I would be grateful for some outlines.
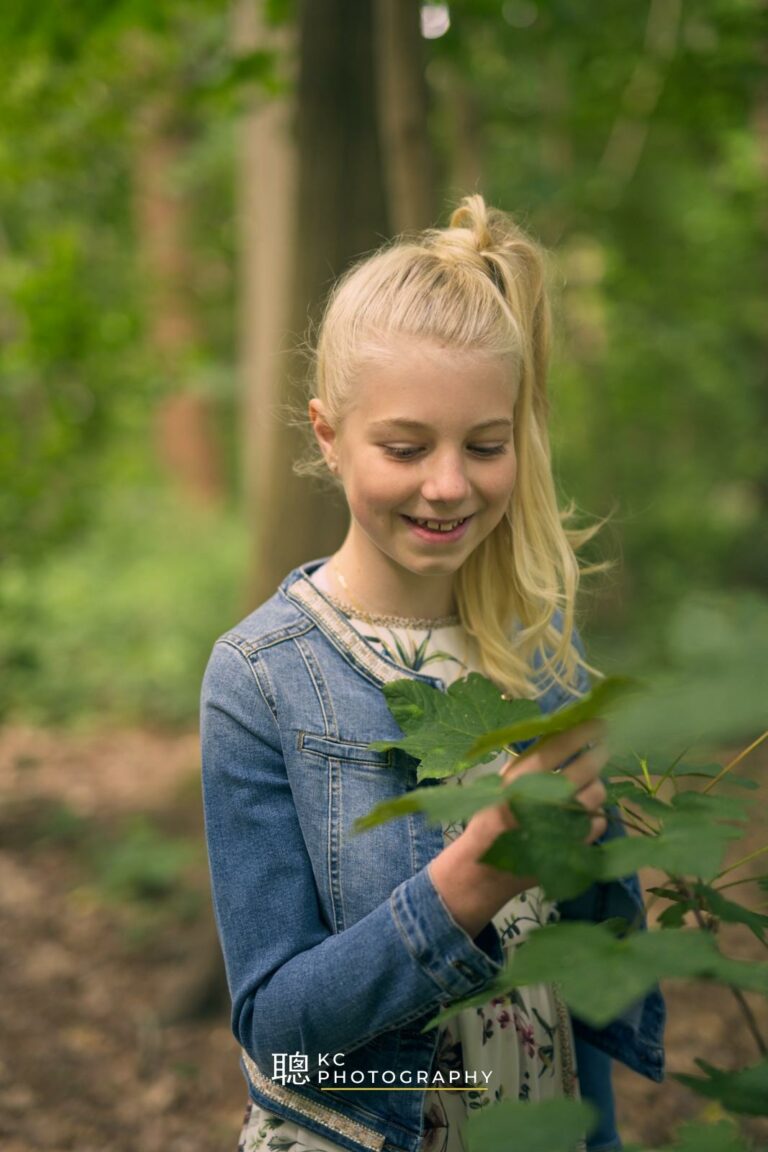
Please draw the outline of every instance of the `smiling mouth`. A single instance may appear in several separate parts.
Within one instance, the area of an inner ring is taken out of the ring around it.
[[[419,526],[433,531],[446,532],[446,533],[454,530],[471,517],[467,517],[449,520],[420,519],[409,516],[405,516],[406,519]]]

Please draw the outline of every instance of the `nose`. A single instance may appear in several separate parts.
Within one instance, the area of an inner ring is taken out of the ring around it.
[[[470,485],[466,470],[466,463],[461,452],[450,451],[433,455],[428,462],[426,475],[422,485],[422,495],[425,500],[433,503],[456,504],[466,499],[470,491]]]

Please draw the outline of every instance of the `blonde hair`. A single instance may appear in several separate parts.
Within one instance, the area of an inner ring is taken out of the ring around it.
[[[461,622],[477,642],[484,671],[509,697],[540,695],[551,682],[577,692],[588,666],[574,642],[575,602],[581,571],[594,571],[602,566],[581,569],[575,551],[600,528],[574,529],[566,526],[574,507],[559,511],[552,473],[548,431],[547,375],[550,352],[551,326],[544,251],[507,214],[487,207],[481,195],[465,196],[446,229],[430,229],[414,237],[400,238],[348,270],[332,291],[320,327],[314,357],[315,394],[322,402],[328,424],[337,429],[354,401],[354,382],[363,365],[391,355],[392,336],[410,338],[507,362],[518,385],[513,433],[518,464],[513,496],[502,520],[471,554],[456,575],[456,595]],[[326,467],[320,452],[294,466],[300,474],[322,475]]]

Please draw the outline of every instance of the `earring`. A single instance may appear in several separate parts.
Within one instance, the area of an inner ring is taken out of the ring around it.
[[[338,463],[335,459],[331,459],[328,463],[329,470],[334,474],[336,474],[338,470]]]

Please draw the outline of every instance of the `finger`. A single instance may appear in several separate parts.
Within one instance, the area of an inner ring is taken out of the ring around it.
[[[610,755],[606,744],[598,743],[573,759],[562,774],[573,783],[578,792],[599,778],[602,770],[608,762]]]
[[[575,799],[589,812],[598,812],[606,802],[607,794],[605,787],[601,780],[597,779],[576,794]]]
[[[605,815],[600,815],[593,818],[588,835],[586,839],[586,843],[592,844],[603,835],[607,828],[607,820]]]
[[[545,756],[526,755],[510,761],[500,770],[500,775],[505,784],[511,783],[519,777],[528,774],[543,772],[561,772],[579,789],[599,774],[609,759],[609,753],[606,745],[598,740],[581,747],[566,759],[565,766],[553,763],[553,757],[560,754],[556,748]]]
[[[604,732],[604,727],[601,721],[588,721],[564,732],[545,737],[533,748],[520,758],[519,766],[525,765],[528,771],[553,771],[564,766],[573,757],[579,754],[587,744],[599,742]]]

